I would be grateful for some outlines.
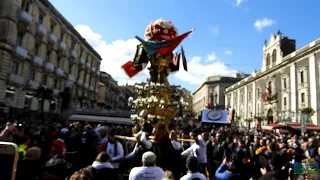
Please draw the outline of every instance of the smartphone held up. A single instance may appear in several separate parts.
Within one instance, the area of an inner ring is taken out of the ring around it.
[[[13,180],[15,179],[16,171],[18,160],[18,148],[16,144],[7,142],[0,142],[0,168],[1,180]]]

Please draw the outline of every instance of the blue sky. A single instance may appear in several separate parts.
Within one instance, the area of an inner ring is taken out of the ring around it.
[[[53,4],[97,50],[103,56],[102,69],[109,73],[122,84],[145,80],[148,76],[147,72],[143,72],[133,79],[128,79],[120,68],[122,64],[133,58],[137,42],[134,38],[135,34],[143,37],[146,26],[153,20],[161,18],[171,20],[181,34],[193,28],[197,29],[190,38],[184,39],[183,44],[189,63],[189,73],[181,71],[171,75],[170,82],[187,88],[192,91],[203,82],[206,77],[212,75],[230,75],[237,71],[251,73],[253,69],[260,69],[262,62],[262,49],[265,38],[269,40],[270,34],[280,29],[284,35],[297,40],[297,49],[319,37],[320,24],[315,21],[318,16],[317,9],[320,5],[320,1],[312,0],[308,1],[294,0],[206,0],[199,1],[181,0],[164,0],[160,1],[136,0],[50,0]]]

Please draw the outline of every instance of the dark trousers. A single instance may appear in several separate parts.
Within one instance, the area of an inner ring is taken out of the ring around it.
[[[205,163],[201,163],[203,164],[199,164],[199,172],[206,175],[206,170],[207,164]]]

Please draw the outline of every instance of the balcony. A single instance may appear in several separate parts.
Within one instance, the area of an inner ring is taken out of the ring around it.
[[[89,90],[93,92],[94,91],[94,87],[92,85],[91,87],[90,85]]]
[[[86,66],[89,70],[91,66],[91,64],[90,63],[86,63]]]
[[[98,77],[99,75],[100,77],[101,73],[98,69],[97,74]]]
[[[82,58],[80,58],[80,63],[79,61],[80,65],[81,65],[85,64],[85,60]]]
[[[60,41],[59,46],[59,50],[64,50],[62,51],[66,50],[67,46],[63,41]]]
[[[51,73],[54,72],[54,65],[48,62],[47,61],[44,65],[44,69],[47,73]]]
[[[37,27],[36,35],[40,37],[44,37],[47,33],[47,31],[43,26],[42,24],[38,24]]]
[[[64,71],[60,68],[56,68],[55,71],[56,76],[61,77],[65,76],[64,75]]]
[[[25,11],[23,10],[21,10],[20,13],[20,22],[21,20],[24,24],[28,25],[32,24],[32,16]]]
[[[22,76],[16,74],[10,73],[8,77],[8,83],[12,85],[22,85],[24,84],[24,80]]]
[[[73,74],[69,74],[68,76],[68,80],[73,82],[77,81],[76,80],[75,76],[71,75]]]
[[[89,88],[89,85],[86,83],[84,83],[84,88],[87,89]]]
[[[98,93],[99,91],[98,87],[97,89],[96,87],[95,92]]]
[[[36,56],[34,56],[32,60],[33,65],[37,67],[38,67],[38,68],[43,66],[43,61],[40,57]]]
[[[60,92],[61,91],[57,89],[53,89],[53,95],[55,96],[59,96]]]
[[[28,56],[28,50],[25,49],[19,46],[15,46],[14,49],[13,54],[17,59],[21,60],[25,60]]]
[[[32,80],[29,80],[27,85],[27,89],[29,89],[36,90],[39,86],[40,85],[36,82]]]
[[[53,34],[55,33],[50,32],[52,33],[49,33],[48,39],[50,44],[52,44],[52,45],[57,43],[57,37]]]
[[[77,58],[77,54],[75,50],[71,50],[70,55],[71,58]]]
[[[72,88],[73,84],[73,81],[68,80],[66,81],[65,82],[64,86],[67,87]]]
[[[95,67],[91,67],[93,68],[91,69],[94,74],[96,72],[96,68]]]
[[[77,82],[79,86],[82,86],[83,85],[83,81],[79,79]]]

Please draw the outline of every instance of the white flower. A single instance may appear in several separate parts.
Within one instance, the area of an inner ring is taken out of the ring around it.
[[[160,86],[160,83],[156,83],[156,86]]]
[[[150,114],[149,113],[148,118],[153,119],[157,116]]]
[[[164,32],[166,35],[168,33],[168,29],[164,29],[163,33]]]
[[[150,82],[150,86],[154,86],[156,84],[154,82]]]
[[[165,87],[165,86],[164,82],[163,84],[160,84],[160,86]]]
[[[155,97],[153,101],[156,103],[158,102],[158,99]]]
[[[133,114],[129,117],[132,119],[134,119],[138,118],[138,115],[137,114]]]
[[[164,104],[166,102],[164,100],[160,100],[160,104]]]
[[[150,103],[153,102],[153,98],[151,97],[149,98],[148,99],[149,104]]]

